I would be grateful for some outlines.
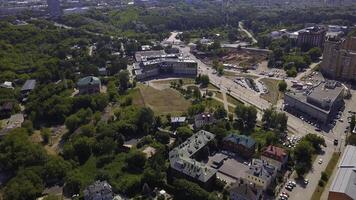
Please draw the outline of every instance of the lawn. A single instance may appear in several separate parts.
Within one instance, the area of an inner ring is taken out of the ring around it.
[[[152,87],[144,85],[139,85],[138,87],[130,92],[130,94],[133,99],[133,104],[139,106],[143,106],[150,107],[154,111],[156,115],[165,115],[169,113],[174,114],[179,114],[187,111],[191,104],[190,101],[186,100],[178,91],[171,89],[158,90]]]
[[[261,97],[262,98],[273,104],[276,104],[281,97],[282,99],[282,95],[283,95],[279,90],[278,86],[279,80],[277,80],[264,78],[260,80],[265,84],[265,85],[268,90],[268,93],[266,94],[262,94]]]
[[[230,103],[234,105],[239,104],[244,104],[244,103],[237,99],[228,94],[227,95],[227,101]]]
[[[221,102],[215,99],[212,99],[208,98],[202,102],[203,106],[204,104],[207,110],[208,109],[213,108],[213,109],[216,108],[220,106],[224,107],[224,104]]]
[[[209,82],[207,89],[212,90],[221,90],[219,88],[214,85],[210,83]]]
[[[338,162],[340,155],[339,153],[335,152],[334,152],[325,170],[325,172],[328,176],[329,179],[330,179],[331,176]],[[328,180],[325,184],[325,186],[323,187],[321,187],[318,185],[313,194],[311,198],[313,200],[317,200],[321,199],[323,192],[326,187],[331,180],[329,180]]]
[[[174,79],[162,80],[152,81],[153,83],[160,84],[170,84],[172,82],[179,83],[179,80],[182,80],[183,84],[184,85],[188,85],[195,84],[195,79],[189,78],[182,78],[180,79]]]

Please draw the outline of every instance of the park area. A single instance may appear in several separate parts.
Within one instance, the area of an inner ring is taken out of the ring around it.
[[[276,104],[280,98],[281,99],[283,97],[283,93],[280,92],[278,86],[279,80],[263,78],[262,77],[261,81],[266,87],[268,91],[269,92],[265,94],[261,94],[261,98],[262,98],[273,104]]]
[[[191,104],[190,101],[185,99],[178,91],[168,88],[161,90],[156,89],[150,86],[139,84],[137,88],[131,91],[130,94],[133,100],[133,104],[139,106],[148,107],[153,110],[155,114],[160,115],[165,115],[170,113],[173,114],[180,114],[187,111]]]

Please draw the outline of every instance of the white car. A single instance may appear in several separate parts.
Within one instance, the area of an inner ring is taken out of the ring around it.
[[[323,163],[323,160],[321,159],[319,159],[318,163],[321,164]]]

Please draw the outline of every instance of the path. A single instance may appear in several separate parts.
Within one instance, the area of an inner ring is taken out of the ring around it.
[[[252,39],[252,43],[255,44],[257,43],[257,41],[251,33],[243,27],[243,23],[241,22],[239,22],[239,29],[246,33],[248,36],[249,37]]]
[[[228,103],[226,95],[226,92],[222,91],[221,91],[223,98],[224,105],[224,109],[227,111],[229,111],[228,107]]]

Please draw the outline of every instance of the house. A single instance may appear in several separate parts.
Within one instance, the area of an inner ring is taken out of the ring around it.
[[[100,67],[102,68],[98,68],[99,75],[102,76],[107,76],[108,75],[108,71],[106,67]]]
[[[173,176],[181,178],[185,178],[191,181],[198,183],[202,187],[206,189],[211,189],[215,181],[216,177],[217,170],[209,166],[205,163],[198,162],[194,158],[200,153],[202,149],[208,145],[210,141],[214,140],[215,135],[209,132],[201,130],[189,138],[184,142],[169,152],[170,171]]]
[[[13,84],[12,82],[6,81],[0,85],[0,87],[10,89],[14,89]]]
[[[92,76],[88,76],[81,79],[77,82],[77,85],[79,90],[79,94],[86,94],[99,93],[100,91],[101,86],[101,82],[99,78]]]
[[[266,190],[274,180],[276,175],[276,171],[277,171],[276,167],[263,160],[257,159],[253,159],[250,165],[248,170],[245,173],[245,179],[252,184],[262,187],[263,190]]]
[[[351,145],[347,145],[345,149],[342,157],[337,168],[337,170],[333,181],[330,187],[329,191],[328,200],[349,200],[356,199],[356,147]]]
[[[285,149],[271,145],[270,145],[262,152],[261,159],[271,164],[277,168],[277,170],[281,170],[282,167],[285,166],[288,160],[288,155]]]
[[[250,137],[243,135],[229,134],[231,135],[229,135],[223,139],[223,149],[233,152],[245,158],[251,158],[255,151],[256,142]]]
[[[28,80],[26,80],[26,81],[22,87],[21,90],[21,94],[25,96],[27,96],[33,89],[34,91],[34,89],[36,85],[36,80],[32,79]]]
[[[182,125],[186,122],[186,117],[171,117],[171,126],[174,127],[178,127]]]
[[[243,179],[239,179],[231,186],[229,190],[230,196],[230,200],[259,200],[263,199],[263,192],[262,187],[259,186],[255,184],[251,184],[247,181]]]
[[[216,120],[212,113],[201,113],[197,115],[195,115],[194,120],[194,127],[196,128],[200,128],[206,125],[208,125],[212,124],[216,122]]]
[[[105,181],[97,181],[90,185],[83,191],[84,195],[84,200],[112,200],[113,198],[113,193],[111,185]]]

